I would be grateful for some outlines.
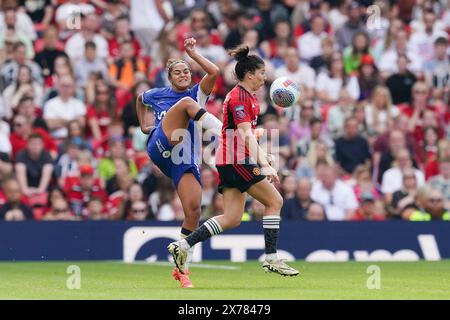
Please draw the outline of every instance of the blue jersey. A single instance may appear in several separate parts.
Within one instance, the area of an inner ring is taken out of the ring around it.
[[[194,121],[190,120],[188,127],[189,136],[184,136],[182,144],[184,150],[190,149],[191,155],[188,163],[178,164],[174,164],[170,157],[172,147],[164,133],[161,126],[162,120],[171,107],[183,98],[189,97],[194,100],[203,108],[207,102],[208,96],[202,92],[198,83],[195,86],[183,92],[177,92],[169,88],[154,88],[143,93],[142,98],[142,103],[153,110],[155,117],[155,128],[150,137],[147,148],[149,155],[153,161],[168,177],[172,178],[176,186],[184,173],[191,171],[200,183],[200,175],[197,163],[198,163],[200,154],[199,154],[201,142],[200,136],[195,127]]]

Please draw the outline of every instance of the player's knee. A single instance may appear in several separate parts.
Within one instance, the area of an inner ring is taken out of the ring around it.
[[[283,197],[282,199],[281,195],[277,194],[276,196],[271,199],[268,205],[268,209],[271,211],[276,212],[280,212],[283,205]]]
[[[181,106],[182,105],[184,107],[188,108],[196,105],[195,99],[194,101],[191,97],[186,97],[182,98],[179,102]]]
[[[187,219],[197,220],[198,221],[200,217],[201,213],[201,207],[199,203],[195,203],[193,202],[189,204],[188,203],[187,209],[185,213]]]

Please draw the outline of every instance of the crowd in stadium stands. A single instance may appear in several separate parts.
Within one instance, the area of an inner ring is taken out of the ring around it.
[[[259,125],[269,131],[279,129],[278,164],[281,179],[278,187],[284,199],[281,216],[285,220],[409,220],[413,221],[450,220],[450,63],[449,58],[450,0],[408,0],[350,1],[344,0],[92,0],[1,0],[0,27],[0,221],[38,220],[183,220],[183,208],[172,184],[150,161],[146,151],[146,136],[140,131],[135,109],[136,96],[150,88],[169,86],[165,66],[169,58],[189,59],[183,51],[183,40],[191,36],[196,39],[198,51],[219,66],[222,72],[205,108],[221,119],[223,98],[236,82],[231,71],[235,65],[226,50],[244,43],[265,60],[268,78],[267,87],[258,92],[261,109]],[[270,83],[280,76],[287,76],[302,85],[302,97],[295,107],[284,109],[273,106],[268,96]],[[202,165],[202,219],[223,213],[223,197],[217,191],[217,174],[213,167]],[[265,208],[250,197],[243,220],[260,220]],[[192,64],[193,80],[198,81],[203,75],[198,65]],[[269,134],[261,144],[271,142]]]

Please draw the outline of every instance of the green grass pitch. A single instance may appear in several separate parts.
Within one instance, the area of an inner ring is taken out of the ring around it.
[[[125,264],[118,262],[10,262],[0,263],[0,299],[175,299],[179,300],[200,299],[214,299],[218,300],[237,299],[450,299],[450,259],[438,262],[413,262],[365,263],[353,262],[331,263],[310,263],[299,261],[291,264],[300,269],[301,275],[297,277],[283,277],[271,273],[267,274],[263,271],[259,262],[233,263],[221,261],[207,262],[191,266],[192,280],[196,287],[192,289],[180,289],[178,283],[171,278],[170,274],[172,267],[168,264],[161,263],[153,264]],[[66,284],[67,280],[71,275],[66,272],[69,265],[78,265],[81,271],[81,288],[77,290],[68,290]],[[380,268],[381,289],[367,289],[367,280],[372,275],[367,273],[367,268],[371,265],[376,265]]]

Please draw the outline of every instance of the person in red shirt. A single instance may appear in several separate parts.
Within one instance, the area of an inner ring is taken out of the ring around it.
[[[279,182],[277,171],[273,168],[266,152],[259,146],[254,133],[258,115],[260,110],[255,93],[264,85],[266,80],[265,63],[261,58],[255,55],[249,55],[249,46],[242,46],[230,51],[230,55],[234,57],[237,62],[234,72],[239,82],[229,93],[224,101],[223,124],[218,149],[216,153],[216,166],[220,176],[219,191],[223,194],[224,206],[224,213],[208,220],[183,240],[170,243],[168,248],[179,271],[184,275],[188,250],[197,243],[201,242],[226,230],[237,227],[241,222],[245,207],[247,193],[265,206],[263,221],[266,257],[262,269],[283,275],[296,276],[300,272],[290,267],[277,257],[277,244],[279,235],[280,213],[283,203],[283,199],[273,184]]]
[[[379,212],[379,207],[374,195],[370,193],[364,193],[361,197],[361,202],[360,207],[355,213],[351,220],[356,221],[385,221],[385,215]]]
[[[17,115],[13,120],[13,133],[10,134],[10,140],[12,147],[12,159],[14,159],[18,153],[26,148],[28,139],[31,134],[35,133],[39,134],[42,138],[44,143],[44,149],[49,152],[53,159],[56,159],[58,153],[56,144],[48,132],[41,128],[37,127],[33,128],[31,123],[29,119],[22,115]]]
[[[87,125],[88,123],[89,133],[96,141],[105,140],[107,136],[107,130],[112,121],[115,117],[115,104],[114,93],[106,84],[102,83],[102,84],[97,85],[95,92],[95,100],[93,105],[88,106],[87,110],[86,119]]]
[[[66,195],[73,213],[77,216],[88,217],[87,206],[90,199],[94,197],[102,199],[104,203],[107,201],[107,195],[105,191],[101,186],[100,179],[94,176],[94,169],[91,165],[87,164],[79,167],[80,175],[79,177],[70,176],[66,178],[64,189]]]

